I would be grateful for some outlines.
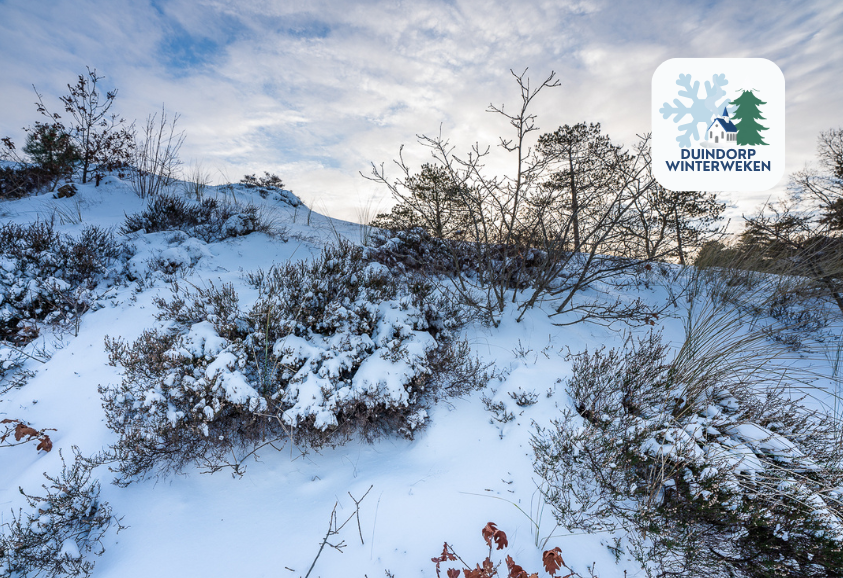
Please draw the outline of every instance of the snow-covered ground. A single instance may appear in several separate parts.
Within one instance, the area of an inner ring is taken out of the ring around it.
[[[490,520],[507,533],[509,546],[492,557],[497,560],[508,554],[531,573],[540,571],[542,549],[558,546],[567,565],[584,576],[592,566],[598,576],[640,575],[640,568],[624,557],[617,561],[608,547],[610,534],[564,535],[537,490],[530,439],[536,424],[547,425],[569,402],[562,383],[571,374],[567,353],[623,344],[622,329],[583,324],[557,328],[541,309],[530,311],[520,323],[506,315],[497,329],[474,323],[464,330],[474,353],[503,373],[484,390],[462,398],[442,401],[431,409],[429,426],[411,441],[392,436],[371,443],[355,440],[334,449],[308,450],[288,441],[279,451],[266,447],[241,478],[224,471],[208,475],[189,468],[182,474],[147,480],[122,488],[108,483],[115,476],[102,466],[95,471],[102,484],[102,495],[127,529],[105,535],[105,554],[95,559],[94,577],[113,578],[160,576],[263,576],[300,578],[306,575],[318,553],[335,507],[340,524],[355,513],[355,500],[359,500],[359,522],[354,518],[330,542],[345,542],[342,553],[326,545],[310,576],[374,578],[390,571],[397,577],[436,575],[432,561],[447,540],[468,563],[480,562],[488,552],[479,531]],[[88,456],[116,442],[116,434],[107,428],[97,385],[120,383],[120,369],[109,365],[103,339],[107,336],[132,340],[156,323],[154,297],[171,295],[168,279],[160,275],[144,282],[113,287],[99,298],[99,308],[83,315],[76,337],[72,329],[44,333],[25,350],[46,361],[29,360],[24,367],[36,373],[25,386],[1,396],[0,418],[21,419],[38,428],[51,428],[52,452],[35,451],[35,443],[0,449],[0,524],[26,504],[17,487],[36,494],[44,480],[42,473],[56,474],[61,467],[59,452],[71,459],[73,445]],[[309,259],[339,235],[359,242],[359,225],[336,221],[238,188],[238,201],[263,203],[286,232],[280,238],[257,233],[213,243],[166,233],[132,234],[136,252],[130,265],[140,276],[149,259],[160,256],[189,266],[177,276],[179,283],[229,282],[245,295],[251,294],[242,274],[292,259]],[[99,187],[81,184],[75,197],[55,200],[50,193],[0,204],[0,219],[21,223],[54,218],[59,230],[76,235],[87,225],[120,226],[126,214],[141,210],[145,203],[124,183],[111,176]],[[681,343],[683,310],[678,306],[657,322],[667,343]],[[507,423],[496,422],[480,398],[503,402],[515,418]],[[639,288],[641,298],[656,304],[666,299],[663,287]],[[535,392],[536,404],[520,407],[509,393]],[[816,355],[802,364],[820,363]]]

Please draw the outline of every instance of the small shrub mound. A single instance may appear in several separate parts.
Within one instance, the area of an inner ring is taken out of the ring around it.
[[[274,233],[272,224],[262,217],[258,207],[253,205],[239,206],[213,198],[205,198],[196,202],[171,194],[153,195],[144,210],[126,217],[120,232],[126,234],[143,230],[147,233],[176,230],[182,231],[207,243],[220,241],[228,238],[245,235],[255,232]]]
[[[535,470],[547,484],[545,495],[561,524],[569,530],[624,531],[623,548],[640,563],[649,576],[725,577],[838,576],[843,570],[843,536],[839,489],[843,481],[834,429],[825,419],[791,399],[780,375],[775,388],[755,381],[755,374],[771,377],[764,368],[716,366],[733,345],[713,338],[717,351],[703,352],[699,340],[690,339],[673,360],[657,333],[616,350],[577,354],[567,389],[575,405],[548,429],[540,429],[534,438]]]
[[[265,199],[269,199],[295,207],[303,206],[301,200],[289,190],[284,189],[284,184],[278,176],[265,171],[264,176],[256,177],[255,174],[249,175],[245,175],[239,184],[248,189],[256,189],[259,195]]]
[[[35,374],[30,370],[22,368],[30,358],[17,348],[0,345],[0,395],[4,395],[8,392],[23,386]]]
[[[10,223],[0,226],[0,339],[23,344],[38,335],[38,322],[59,321],[73,317],[77,318],[89,308],[93,299],[93,291],[98,284],[118,274],[122,266],[123,248],[115,239],[111,231],[92,226],[86,227],[77,239],[56,231],[49,222],[36,222],[28,225]]]
[[[62,471],[55,477],[44,474],[49,483],[42,486],[47,494],[42,496],[30,495],[21,490],[31,510],[18,512],[9,523],[5,524],[0,535],[0,576],[10,578],[47,576],[52,578],[90,576],[95,563],[85,557],[91,554],[98,556],[103,553],[102,538],[113,524],[122,529],[119,520],[114,517],[108,502],[99,502],[100,488],[98,481],[91,479],[90,464],[78,457],[69,467],[63,462]]]
[[[467,244],[435,237],[423,228],[418,227],[413,229],[395,231],[378,229],[371,234],[370,245],[366,254],[368,258],[392,268],[397,268],[404,271],[415,271],[434,274],[446,274],[451,275],[458,269],[467,270],[473,267]]]
[[[21,165],[23,166],[8,166],[0,167],[0,200],[5,200],[21,198],[42,190],[51,185],[53,181],[53,177],[38,167]]]
[[[342,443],[356,432],[370,440],[389,431],[410,438],[426,423],[428,403],[440,396],[458,395],[485,385],[485,367],[469,358],[467,344],[455,335],[464,320],[459,308],[433,291],[431,286],[413,278],[393,276],[384,266],[364,260],[362,248],[344,244],[326,249],[318,259],[277,266],[248,276],[248,281],[257,291],[257,300],[247,309],[242,309],[233,286],[212,286],[158,302],[167,330],[151,329],[134,343],[106,340],[112,363],[125,369],[121,385],[101,387],[109,427],[121,435],[114,449],[122,484],[153,470],[160,472],[177,470],[192,461],[212,470],[228,466],[239,472],[242,459],[264,443],[291,437],[294,442],[316,447]]]

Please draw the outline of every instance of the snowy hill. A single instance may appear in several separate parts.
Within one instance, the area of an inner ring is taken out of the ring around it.
[[[45,496],[45,474],[55,477],[77,452],[86,459],[120,445],[121,436],[102,406],[107,398],[141,429],[159,403],[163,425],[187,418],[174,390],[158,391],[162,399],[124,397],[142,382],[108,343],[134,343],[149,329],[175,332],[192,365],[210,380],[228,380],[221,410],[208,401],[204,435],[223,411],[272,415],[251,375],[236,361],[256,347],[280,348],[276,358],[291,368],[284,382],[285,413],[264,419],[274,445],[233,446],[235,468],[193,460],[158,471],[161,462],[131,479],[116,472],[123,462],[106,459],[91,472],[100,485],[99,503],[107,502],[125,530],[112,525],[92,551],[84,554],[84,535],[58,545],[66,561],[89,560],[95,577],[199,576],[400,577],[438,575],[433,561],[447,541],[472,568],[490,553],[480,531],[490,520],[506,533],[508,545],[490,556],[495,563],[509,556],[529,573],[544,575],[542,553],[558,546],[565,565],[556,575],[646,576],[630,547],[623,547],[625,531],[569,532],[559,526],[542,492],[549,487],[537,474],[534,435],[577,408],[567,385],[580,352],[623,347],[630,335],[640,339],[658,330],[672,357],[686,340],[689,299],[679,288],[691,273],[668,267],[628,291],[659,308],[681,293],[653,325],[632,328],[584,323],[560,327],[538,306],[518,323],[508,314],[496,328],[429,309],[382,265],[361,263],[354,275],[396,284],[393,292],[361,306],[353,297],[328,308],[332,325],[371,323],[371,343],[355,344],[339,329],[309,332],[308,337],[276,343],[221,336],[217,318],[161,314],[161,303],[190,295],[200,305],[211,298],[200,291],[231,286],[244,312],[269,294],[266,279],[255,281],[257,271],[280,270],[277,311],[283,311],[296,292],[282,277],[294,274],[283,266],[302,260],[318,264],[323,251],[341,238],[360,243],[360,226],[313,213],[286,194],[261,196],[256,189],[210,187],[205,195],[235,209],[211,230],[199,221],[176,229],[126,231],[127,215],[141,214],[149,204],[113,175],[98,187],[80,184],[74,197],[59,199],[48,193],[0,203],[3,224],[52,223],[55,233],[75,240],[97,228],[112,231],[120,252],[99,270],[96,286],[63,286],[61,295],[75,294],[75,305],[32,323],[30,334],[7,334],[5,375],[0,388],[0,419],[34,428],[38,435],[8,436],[0,448],[0,525],[12,524],[19,511],[33,512],[18,487],[30,495]],[[710,409],[711,416],[683,422],[720,430],[693,443],[704,452],[715,445],[737,463],[754,463],[760,480],[770,463],[800,463],[793,471],[808,472],[806,456],[769,422],[754,424],[729,408],[744,401],[723,396]],[[414,403],[409,387],[428,378],[422,368],[446,339],[463,340],[488,375],[481,387],[430,397],[409,417],[400,412]],[[807,407],[824,411],[834,407],[830,336],[840,331],[832,324],[795,354],[774,340],[765,341],[766,352],[816,376],[805,388]],[[391,432],[376,431],[370,444],[360,429],[311,443],[283,433],[307,421],[315,431],[332,432],[344,399],[366,400],[396,412],[400,425]],[[66,282],[68,268],[21,273],[12,257],[4,254],[4,307],[39,306],[45,278]],[[743,317],[737,311],[729,313],[739,336],[751,333],[764,319]],[[656,454],[665,457],[670,440],[659,438]],[[50,452],[35,449],[45,434],[53,446]],[[334,359],[337,369],[315,370],[317,355],[326,369]],[[833,518],[837,496],[825,495]],[[0,576],[18,576],[0,563]],[[348,522],[322,545],[327,532]],[[29,377],[9,386],[24,371]],[[48,507],[34,518],[50,517]]]

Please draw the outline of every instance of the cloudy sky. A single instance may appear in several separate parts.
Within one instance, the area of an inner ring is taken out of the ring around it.
[[[120,89],[114,108],[128,119],[141,119],[162,106],[180,113],[187,140],[181,154],[187,163],[200,163],[219,182],[266,170],[278,174],[292,190],[321,212],[352,220],[369,199],[383,210],[391,205],[386,192],[360,176],[372,163],[390,162],[404,143],[411,162],[425,160],[415,135],[443,131],[459,149],[476,142],[494,144],[507,125],[484,109],[490,104],[515,103],[518,93],[509,70],[524,71],[536,81],[555,70],[562,86],[542,95],[534,108],[544,131],[581,121],[600,122],[614,141],[629,144],[650,128],[650,84],[653,71],[666,59],[680,57],[764,57],[778,64],[786,79],[787,173],[813,160],[818,132],[843,125],[843,3],[836,1],[682,2],[430,0],[284,2],[275,0],[0,0],[0,134],[23,142],[23,127],[37,121],[32,84],[52,106],[87,64],[104,76],[103,85]],[[750,210],[769,194],[731,194],[736,214]]]

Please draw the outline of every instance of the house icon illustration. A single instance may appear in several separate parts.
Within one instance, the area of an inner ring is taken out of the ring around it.
[[[730,121],[727,109],[724,105],[722,115],[715,117],[707,129],[705,135],[705,141],[704,146],[713,147],[733,147],[737,145],[737,127]]]

